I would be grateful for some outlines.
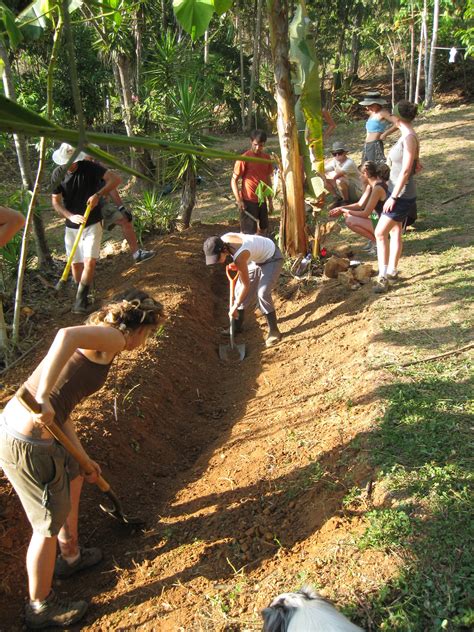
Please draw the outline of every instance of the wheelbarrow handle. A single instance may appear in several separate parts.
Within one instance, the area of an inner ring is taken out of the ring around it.
[[[86,474],[92,474],[89,470],[89,463],[87,458],[77,448],[69,438],[55,422],[51,421],[45,426],[57,441],[62,444],[64,448],[68,451],[79,464]],[[36,400],[24,385],[16,395],[19,400],[32,414],[40,414],[42,410],[41,404]],[[110,485],[100,474],[95,483],[103,492],[108,493],[111,489]]]

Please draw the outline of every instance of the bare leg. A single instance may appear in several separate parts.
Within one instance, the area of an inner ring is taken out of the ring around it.
[[[84,263],[82,262],[80,263],[72,263],[72,275],[75,282],[78,283],[82,280],[81,279],[84,269]]]
[[[388,272],[393,275],[397,270],[398,265],[402,252],[403,243],[402,240],[402,222],[395,222],[395,224],[392,228],[390,232],[390,247],[388,267]]]
[[[388,236],[390,231],[396,223],[385,215],[382,214],[375,229],[375,235],[377,247],[377,252],[379,271],[379,276],[385,277],[387,269],[389,257],[389,251]]]
[[[337,186],[340,191],[340,193],[342,196],[343,200],[349,200],[349,187],[346,179],[344,178],[339,178],[337,181]]]
[[[46,599],[51,590],[56,555],[57,537],[45,537],[35,532],[34,531],[28,548],[26,562],[27,567],[30,601],[42,601]]]
[[[84,285],[90,286],[94,277],[96,265],[96,259],[92,258],[85,258],[83,271],[80,280],[80,282]]]
[[[346,219],[346,224],[349,229],[358,234],[359,234],[373,242],[375,242],[375,237],[371,220],[365,218],[353,216],[348,216]]]
[[[124,236],[129,246],[131,253],[134,254],[139,248],[137,238],[133,226],[132,222],[128,221],[125,217],[123,220],[116,221],[117,224],[121,226]]]
[[[68,559],[72,559],[77,557],[79,553],[78,540],[78,528],[79,506],[80,497],[84,480],[82,476],[78,476],[70,482],[70,496],[71,508],[65,523],[59,532],[58,541],[62,557]]]

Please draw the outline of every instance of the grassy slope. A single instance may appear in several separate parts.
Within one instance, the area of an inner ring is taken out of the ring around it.
[[[400,364],[462,347],[472,341],[472,309],[473,212],[472,195],[442,205],[444,200],[471,188],[469,173],[472,157],[464,153],[472,136],[472,108],[462,107],[442,113],[437,111],[423,117],[419,127],[425,173],[419,180],[420,220],[415,231],[407,236],[402,271],[406,280],[390,295],[390,300],[377,302],[381,328],[372,349],[378,361],[394,361],[389,383],[378,389],[376,394],[384,403],[385,413],[369,441],[374,462],[380,469],[379,477],[393,500],[390,508],[370,515],[371,524],[361,546],[397,547],[405,562],[401,575],[373,600],[374,618],[383,630],[457,630],[474,624],[469,578],[473,565],[472,553],[473,535],[471,514],[472,464],[469,437],[472,408],[472,363],[466,353],[403,368]],[[460,168],[459,155],[463,157],[464,168]]]

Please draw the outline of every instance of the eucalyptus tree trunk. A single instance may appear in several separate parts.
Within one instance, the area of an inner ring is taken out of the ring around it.
[[[28,153],[28,149],[25,137],[15,134],[13,136],[20,174],[24,188],[30,192],[33,188],[33,178]],[[35,240],[39,268],[45,268],[52,266],[52,259],[46,239],[44,227],[42,219],[39,215],[33,214],[33,229]],[[4,46],[2,39],[0,37],[0,58],[3,63],[3,83],[5,95],[11,100],[16,102],[16,94],[11,67],[7,51]]]
[[[426,0],[425,1],[425,6],[423,9],[423,14],[421,23],[420,28],[420,42],[418,50],[418,66],[416,70],[415,98],[414,99],[415,103],[418,103],[420,99],[420,94],[421,72],[421,68],[423,57],[423,44],[424,30],[423,28],[426,4]]]
[[[253,48],[253,56],[251,70],[248,107],[247,118],[247,128],[249,131],[252,127],[253,104],[257,71],[259,64],[259,57],[261,33],[262,9],[262,0],[257,0],[257,10]]]
[[[196,175],[194,167],[190,164],[187,169],[184,176],[184,182],[181,196],[180,209],[180,215],[178,221],[178,228],[180,230],[189,228],[191,219],[192,212],[194,208],[196,200],[196,194],[197,184]]]
[[[433,105],[433,86],[434,82],[435,60],[438,29],[439,13],[439,0],[434,0],[433,23],[429,67],[426,91],[425,100],[425,105],[428,110]]]
[[[244,64],[244,60],[243,47],[240,14],[240,2],[237,2],[236,11],[236,29],[237,33],[239,50],[240,66],[240,76],[241,98],[240,102],[241,116],[241,120],[242,132],[246,131],[245,110],[245,95]]]
[[[426,96],[426,92],[428,77],[429,67],[428,44],[428,5],[427,7],[428,0],[424,0],[424,6],[422,22],[423,27],[424,47],[424,90]]]
[[[294,109],[294,95],[290,76],[288,22],[288,0],[267,0],[273,63],[278,114],[277,123],[281,154],[281,177],[285,184],[286,194],[284,198],[284,202],[280,227],[280,244],[283,250],[290,255],[307,254],[307,240],[305,232],[305,222],[302,161],[298,144],[298,135]]]
[[[414,80],[414,68],[415,46],[415,35],[414,12],[414,5],[412,0],[411,7],[410,32],[410,55],[409,78],[409,83],[408,100],[413,102]]]

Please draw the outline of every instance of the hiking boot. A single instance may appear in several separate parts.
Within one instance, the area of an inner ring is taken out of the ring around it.
[[[78,572],[98,564],[102,559],[103,555],[101,550],[96,547],[86,548],[80,547],[80,557],[74,563],[70,564],[63,558],[59,555],[56,560],[54,572],[54,577],[62,579],[70,577]]]
[[[363,251],[371,251],[375,246],[374,242],[371,240],[367,240],[367,243],[360,249]]]
[[[233,332],[232,332],[234,336],[241,333],[243,328],[243,324],[245,315],[243,309],[238,309],[238,319],[232,319],[232,324]],[[230,326],[222,330],[221,334],[230,336]]]
[[[76,314],[88,314],[91,310],[91,309],[88,297],[89,287],[90,286],[79,283],[76,295],[76,299],[71,311]]]
[[[154,257],[156,253],[154,252],[156,251],[149,251],[141,249],[138,250],[138,251],[133,254],[134,263],[137,265],[141,263]]]
[[[277,323],[276,313],[275,311],[265,315],[269,329],[269,332],[265,342],[266,347],[270,347],[274,346],[280,342],[282,335],[278,328]]]
[[[398,271],[393,274],[387,273],[387,279],[390,285],[394,283],[400,279],[399,274],[399,272]]]
[[[368,249],[365,251],[367,255],[371,255],[376,256],[377,254],[377,249],[375,245],[372,245],[370,249]]]
[[[88,603],[82,600],[78,601],[64,601],[58,598],[54,591],[51,591],[47,598],[38,605],[27,604],[25,610],[25,621],[28,628],[37,629],[54,626],[67,627],[76,623],[83,617],[88,608]]]
[[[389,285],[386,277],[379,277],[375,280],[373,289],[374,293],[386,293],[388,290]]]

